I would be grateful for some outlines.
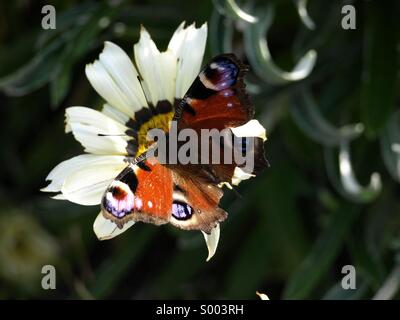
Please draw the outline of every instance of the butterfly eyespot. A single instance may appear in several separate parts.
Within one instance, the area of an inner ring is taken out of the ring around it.
[[[132,192],[129,188],[127,184],[120,182],[115,182],[107,191],[104,196],[102,201],[102,205],[105,209],[109,213],[118,218],[122,218],[133,209],[133,204],[137,202]]]
[[[186,203],[179,201],[174,201],[172,207],[172,216],[178,220],[186,220],[190,219],[193,213],[193,208],[189,205]]]
[[[117,200],[122,200],[127,196],[127,192],[121,188],[119,187],[112,187],[110,190],[111,193],[113,197]]]
[[[237,75],[239,71],[238,67],[232,62],[225,59],[224,57],[220,59],[216,59],[213,63],[211,63],[209,67],[204,70],[204,77],[213,84],[215,90],[223,90],[229,87],[235,83]]]

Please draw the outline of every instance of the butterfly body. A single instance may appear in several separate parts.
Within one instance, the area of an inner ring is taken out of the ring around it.
[[[226,219],[227,213],[222,209],[218,207],[219,201],[223,194],[220,183],[231,183],[237,163],[220,164],[200,163],[196,164],[168,163],[160,163],[156,157],[147,157],[145,153],[141,158],[134,161],[127,166],[109,186],[102,199],[102,210],[104,217],[113,221],[121,228],[124,224],[131,220],[152,223],[158,225],[169,223],[184,230],[201,230],[208,233],[219,223]],[[253,118],[254,109],[245,90],[243,77],[247,69],[232,53],[215,57],[205,66],[196,78],[186,94],[175,108],[173,119],[176,123],[178,132],[184,129],[189,128],[199,133],[204,129],[215,129],[220,130],[242,126]],[[257,172],[266,166],[262,143],[258,143],[255,152],[256,166]]]

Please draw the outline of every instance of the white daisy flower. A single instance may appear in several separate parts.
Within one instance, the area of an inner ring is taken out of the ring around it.
[[[166,51],[160,52],[146,30],[141,29],[139,42],[134,45],[134,64],[128,55],[114,43],[106,42],[103,51],[95,62],[86,66],[86,74],[90,83],[105,102],[101,111],[81,106],[66,108],[66,133],[71,132],[83,147],[85,153],[60,163],[49,174],[46,179],[51,183],[41,191],[58,193],[53,198],[66,200],[83,205],[99,205],[106,188],[126,166],[128,162],[147,150],[149,143],[146,139],[147,131],[153,128],[158,128],[168,132],[175,106],[184,95],[200,71],[207,38],[207,25],[203,24],[199,29],[192,25],[186,27],[183,22],[172,36]],[[135,222],[131,221],[119,229],[115,223],[107,219],[100,212],[95,221],[93,227],[95,233],[100,240],[110,239],[120,234],[132,226]],[[219,238],[219,226],[210,235],[203,233],[209,250],[208,261],[216,251]],[[235,184],[242,178],[247,180],[246,174],[238,172],[235,178]],[[244,132],[239,130],[240,135]]]
[[[157,127],[168,131],[173,114],[173,105],[183,97],[200,70],[207,38],[207,24],[197,28],[193,25],[185,27],[183,22],[175,32],[166,51],[160,52],[146,30],[142,27],[139,42],[134,45],[135,66],[128,55],[114,43],[106,42],[103,51],[95,62],[86,66],[86,74],[93,87],[106,102],[101,112],[85,107],[77,106],[66,109],[66,133],[71,132],[84,148],[85,153],[61,163],[52,170],[46,178],[51,183],[41,191],[59,193],[53,198],[66,200],[83,205],[99,205],[103,194],[107,187],[129,161],[147,149],[146,135],[148,130]],[[100,212],[94,223],[94,231],[100,240],[110,239],[120,234],[132,226],[134,222],[130,221],[120,229],[112,221],[105,219]],[[219,227],[209,235],[204,234],[210,250],[209,258],[215,253],[219,236]],[[134,121],[139,118],[148,120],[143,122]],[[157,115],[153,116],[154,109]]]

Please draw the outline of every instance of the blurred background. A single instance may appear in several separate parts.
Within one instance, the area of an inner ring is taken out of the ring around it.
[[[189,299],[258,299],[255,291],[265,292],[272,299],[399,299],[400,259],[400,187],[399,40],[399,2],[394,0],[382,1],[297,0],[272,1],[225,0],[207,1],[41,1],[18,0],[0,2],[0,177],[0,298],[79,299],[151,299],[166,298]],[[221,52],[234,52],[251,67],[246,80],[256,108],[256,116],[267,129],[266,153],[271,166],[258,177],[242,183],[239,189],[240,197],[227,190],[221,205],[230,215],[221,226],[220,244],[213,259],[206,264],[207,250],[201,232],[185,232],[172,227],[138,224],[117,238],[103,242],[98,241],[91,228],[99,208],[81,206],[65,201],[56,201],[38,190],[46,185],[45,177],[56,164],[83,152],[80,144],[64,132],[64,111],[67,106],[78,105],[100,108],[102,102],[85,77],[84,66],[98,57],[105,40],[113,41],[132,55],[132,45],[138,41],[140,23],[147,28],[160,49],[164,49],[177,26],[184,20],[199,25],[207,20],[209,29],[205,60]],[[42,265],[55,265],[57,273],[57,290],[42,290]],[[42,6],[52,4],[56,10],[56,30],[41,29]],[[354,265],[356,272],[356,290],[344,290],[341,285],[344,265]],[[355,26],[348,16],[351,4],[355,9]]]

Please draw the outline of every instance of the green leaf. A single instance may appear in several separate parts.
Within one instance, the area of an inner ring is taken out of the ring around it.
[[[367,12],[366,16],[364,60],[364,70],[362,88],[362,120],[365,125],[367,133],[371,135],[375,135],[381,131],[384,126],[394,107],[396,92],[396,84],[398,68],[398,52],[397,48],[399,39],[398,14],[399,2],[395,0],[387,0],[384,5],[377,1],[370,1],[365,3]]]
[[[240,242],[234,247],[237,252],[234,259],[234,263],[226,270],[226,287],[223,297],[231,299],[254,297],[255,291],[262,289],[263,283],[268,279],[276,280],[287,276],[299,262],[309,246],[305,236],[305,229],[302,223],[300,213],[296,207],[296,203],[300,192],[305,190],[303,179],[299,174],[280,163],[273,168],[269,173],[255,181],[252,187],[246,192],[248,204],[240,213],[242,215],[251,213],[251,217],[247,217],[250,230],[246,233],[236,230],[235,234],[240,234]]]
[[[232,20],[229,19],[220,14],[219,11],[215,9],[212,14],[210,19],[209,36],[209,40],[211,52],[214,56],[223,52],[232,52],[232,47],[234,27]]]
[[[398,261],[397,263],[392,270],[386,279],[373,298],[375,300],[388,300],[393,299],[396,297],[396,293],[399,291],[400,287],[400,264]]]
[[[144,248],[149,242],[154,235],[157,229],[152,226],[147,226],[140,229],[130,230],[125,234],[119,236],[119,241],[123,239],[125,242],[121,249],[116,251],[114,255],[107,257],[106,259],[95,272],[96,276],[95,280],[92,286],[89,286],[89,292],[95,297],[99,299],[105,298],[111,294],[113,289],[115,288],[122,279],[139,260],[138,257],[144,252]]]
[[[373,172],[370,177],[370,183],[366,186],[362,186],[356,177],[350,155],[350,142],[343,140],[339,147],[338,161],[336,159],[335,153],[333,148],[325,147],[325,162],[329,179],[337,191],[346,198],[353,202],[366,203],[373,201],[380,194],[382,187],[381,177],[379,173]],[[337,161],[338,163],[339,171],[336,169],[337,165]]]
[[[313,291],[320,283],[322,279],[326,274],[337,256],[350,230],[353,223],[360,212],[359,208],[347,205],[342,205],[335,214],[329,226],[322,233],[318,238],[310,252],[289,280],[284,291],[284,298],[289,299],[302,299],[311,297]]]
[[[31,58],[34,51],[33,47],[38,33],[32,31],[32,32],[26,34],[22,37],[16,39],[11,43],[6,46],[2,46],[0,52],[0,79],[12,73],[17,70]]]
[[[387,124],[380,139],[380,143],[382,156],[387,170],[391,176],[395,181],[400,182],[400,152],[399,148],[400,144],[400,112],[397,112],[392,115]]]
[[[201,240],[201,247],[191,248],[184,250],[182,248],[178,248],[175,252],[172,252],[167,264],[160,269],[158,274],[154,275],[153,280],[150,286],[152,296],[158,299],[174,298],[182,295],[182,289],[189,283],[193,282],[193,276],[208,264],[213,262],[214,256],[211,261],[207,263],[206,261],[206,245],[202,235],[199,231],[197,237]]]
[[[226,15],[234,19],[240,20],[249,23],[255,23],[259,20],[258,19],[257,17],[250,14],[241,9],[234,0],[215,0],[213,1],[215,6],[221,13]]]
[[[69,69],[65,70],[65,68],[61,68],[60,71],[56,72],[52,77],[50,84],[50,98],[51,106],[55,107],[59,105],[66,95],[70,86],[71,80],[71,74]]]
[[[70,8],[59,13],[57,10],[56,29],[43,30],[38,37],[36,43],[36,48],[41,48],[53,39],[72,29],[77,29],[87,21],[91,14],[97,7],[95,3],[87,2],[75,5]]]
[[[291,113],[296,123],[308,137],[321,144],[327,146],[332,146],[339,145],[343,140],[350,141],[358,137],[363,131],[363,125],[359,123],[346,125],[339,128],[334,127],[333,125],[326,120],[320,111],[320,108],[311,93],[307,90],[303,90],[299,95],[295,97],[294,102],[290,108]]]
[[[0,90],[4,91],[7,94],[13,96],[21,96],[29,93],[39,88],[48,82],[52,73],[57,66],[58,58],[60,53],[60,49],[63,45],[68,35],[63,36],[53,41],[44,48],[38,52],[36,56],[27,64],[12,74],[0,79]]]
[[[382,258],[378,253],[373,251],[368,245],[361,228],[357,228],[353,233],[350,238],[349,243],[349,249],[352,260],[356,268],[358,275],[362,275],[371,288],[378,288],[379,284],[384,280],[385,270],[384,264]]]
[[[68,43],[63,54],[60,58],[56,69],[52,75],[50,86],[50,91],[51,105],[54,107],[58,106],[68,92],[70,86],[72,69],[75,63],[85,55],[92,47],[93,42],[97,41],[98,35],[101,31],[101,27],[99,25],[99,20],[106,15],[110,16],[114,14],[116,10],[107,10],[103,7],[99,7],[94,13],[90,15],[86,22],[77,31],[72,39]]]
[[[307,9],[307,4],[308,0],[294,0],[297,8],[298,14],[300,18],[303,23],[308,29],[313,30],[315,29],[315,24],[314,22],[309,15]]]
[[[93,42],[98,40],[98,35],[102,29],[99,25],[99,20],[105,16],[111,17],[116,13],[116,9],[111,9],[106,6],[101,5],[94,11],[86,14],[85,18],[79,25],[69,29],[56,37],[43,37],[39,39],[40,44],[47,43],[29,63],[21,68],[13,74],[1,79],[0,80],[0,89],[10,96],[22,96],[34,91],[46,84],[50,81],[50,94],[52,106],[56,106],[60,103],[67,93],[70,85],[72,68],[76,62],[92,48]]]
[[[227,286],[224,292],[225,298],[232,299],[241,299],[251,297],[260,287],[264,281],[265,276],[274,272],[272,265],[273,255],[269,249],[268,240],[269,238],[266,234],[266,224],[260,219],[254,216],[254,208],[249,208],[253,213],[253,218],[258,220],[255,228],[253,228],[250,234],[246,235],[241,234],[241,242],[238,248],[238,253],[234,260],[235,262],[227,271]],[[245,273],[245,277],[241,276]]]
[[[273,5],[270,4],[267,8],[264,9],[259,21],[253,24],[249,24],[244,30],[244,44],[246,55],[250,62],[255,73],[262,79],[268,83],[276,85],[281,85],[306,78],[313,71],[317,58],[317,54],[315,50],[309,50],[304,55],[297,63],[291,71],[285,71],[275,64],[273,60],[269,49],[267,37],[269,29],[270,29],[274,19],[275,11]]]
[[[358,279],[356,281],[357,286],[356,289],[345,290],[342,286],[340,281],[337,283],[331,288],[326,293],[322,298],[324,300],[356,300],[363,299],[368,291],[368,287],[367,283]]]

